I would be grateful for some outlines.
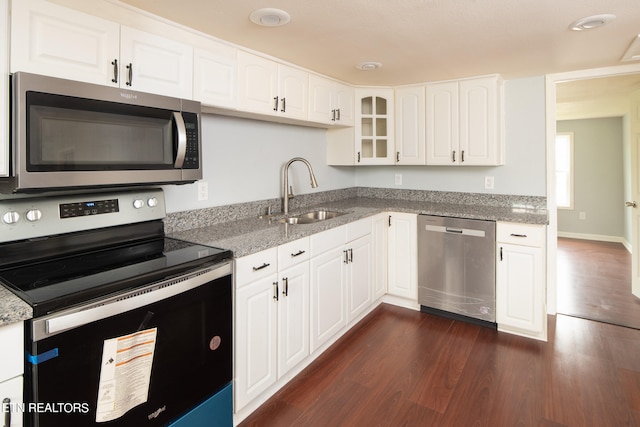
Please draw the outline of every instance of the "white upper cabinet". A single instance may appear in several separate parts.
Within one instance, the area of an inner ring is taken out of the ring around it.
[[[40,0],[13,1],[11,33],[11,72],[23,71],[80,81],[126,88],[134,90],[191,99],[193,94],[193,50],[191,46],[125,26],[121,26],[117,23]]]
[[[135,90],[189,99],[193,98],[193,50],[191,46],[129,27],[121,26],[121,43],[120,86]]]
[[[401,165],[426,165],[425,112],[425,85],[397,88],[395,91],[395,128],[396,164]]]
[[[353,111],[354,89],[351,87],[311,73],[309,77],[309,120],[315,122],[336,125],[353,126]]]
[[[356,108],[355,143],[356,165],[386,165],[395,163],[394,134],[394,95],[392,89],[369,88],[365,89],[356,89]]]
[[[238,106],[241,110],[263,114],[276,115],[303,120],[307,120],[308,102],[308,73],[264,58],[238,50]]]
[[[427,84],[426,89],[426,165],[447,165],[492,166],[504,164],[503,123],[503,87],[501,77],[497,76],[468,79],[457,81]]]
[[[212,41],[206,49],[198,48],[194,49],[194,99],[200,101],[203,105],[234,109],[237,107],[237,49]]]
[[[23,71],[92,83],[117,86],[120,42],[120,27],[117,23],[70,9],[42,0],[21,0],[12,2],[11,19],[11,72]]]

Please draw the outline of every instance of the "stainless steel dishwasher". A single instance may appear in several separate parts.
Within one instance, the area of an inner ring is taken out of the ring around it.
[[[495,222],[425,215],[418,215],[418,300],[421,307],[421,311],[460,319],[489,326],[495,327]]]

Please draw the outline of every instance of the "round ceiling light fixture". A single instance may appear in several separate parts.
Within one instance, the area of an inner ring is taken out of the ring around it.
[[[357,64],[356,67],[357,69],[365,71],[370,71],[378,69],[382,67],[382,63],[378,62],[371,61],[368,61]]]
[[[271,27],[275,27],[282,26],[290,22],[291,18],[289,14],[285,11],[280,9],[272,8],[263,8],[253,11],[250,15],[250,20],[254,23],[261,26]]]
[[[575,21],[570,24],[569,28],[574,31],[580,31],[592,29],[600,27],[605,25],[610,22],[616,18],[616,16],[612,14],[601,14],[599,15],[595,15],[583,18]]]

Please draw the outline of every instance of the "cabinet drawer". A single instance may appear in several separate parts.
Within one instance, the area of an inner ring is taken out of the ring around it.
[[[23,322],[17,322],[12,324],[0,327],[0,348],[4,349],[0,353],[0,382],[23,374],[24,345]]]
[[[235,264],[236,287],[241,287],[254,281],[260,279],[277,272],[277,248],[272,248],[260,252],[236,259]]]
[[[544,247],[546,239],[545,230],[545,226],[543,225],[498,222],[496,226],[496,238],[497,242],[527,246]]]
[[[367,218],[363,219],[347,224],[347,243],[357,239],[367,235],[371,233],[372,229],[372,217]]]
[[[310,239],[307,237],[278,246],[278,268],[280,271],[304,261],[308,260],[310,256]]]
[[[344,245],[346,241],[346,226],[341,226],[336,228],[324,231],[320,233],[312,235],[310,238],[310,246],[311,256],[316,256],[330,250]]]

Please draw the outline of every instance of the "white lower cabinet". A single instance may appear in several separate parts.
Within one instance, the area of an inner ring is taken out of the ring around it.
[[[382,213],[372,217],[372,297],[374,302],[383,297],[387,292],[388,268],[388,243],[389,213]]]
[[[547,330],[544,256],[545,252],[545,226],[497,222],[496,230],[497,249],[496,286],[496,318],[499,330],[542,340],[547,340]]]
[[[306,358],[309,354],[309,262],[308,237],[279,247],[267,250],[236,260],[235,343],[235,406],[236,412],[258,397],[291,369]]]
[[[23,401],[23,376],[19,376],[0,383],[0,402],[2,402],[2,412],[0,413],[4,422],[3,427],[21,427],[23,424],[23,412],[18,410],[12,410],[17,407],[13,405],[22,405]],[[8,424],[5,422],[8,420]]]
[[[394,212],[389,214],[388,221],[388,293],[392,295],[402,297],[412,301],[417,301],[417,291],[418,287],[417,278],[417,214],[401,213]]]
[[[23,351],[24,345],[23,322],[18,322],[12,324],[0,327],[0,346],[3,350],[0,353],[0,402],[8,404],[9,409],[13,408],[11,404],[23,404],[23,373],[24,365],[23,363],[24,355]],[[23,413],[20,411],[11,411],[10,420],[7,427],[18,427],[23,425]],[[0,414],[3,422],[9,419],[4,406]]]
[[[372,221],[370,217],[328,231],[311,236],[311,294],[310,298],[311,330],[310,342],[312,353],[330,340],[350,322],[355,320],[369,308],[373,302],[372,283],[372,246],[371,239]]]

